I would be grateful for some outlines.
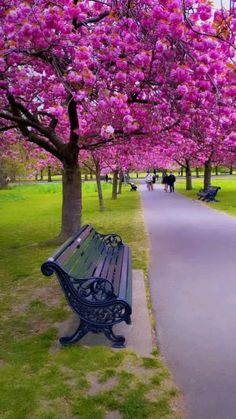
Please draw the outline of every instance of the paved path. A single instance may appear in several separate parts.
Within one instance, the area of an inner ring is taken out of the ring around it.
[[[140,187],[144,209],[145,222],[150,235],[151,249],[150,278],[152,302],[157,326],[157,335],[161,351],[174,376],[176,382],[182,389],[186,398],[188,418],[195,419],[236,419],[236,219],[211,209],[196,201],[189,200],[178,194],[165,194],[159,184],[153,192],[148,192],[144,186]]]

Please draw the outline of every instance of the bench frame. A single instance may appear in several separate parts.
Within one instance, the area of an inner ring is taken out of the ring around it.
[[[68,303],[71,308],[80,317],[80,324],[74,333],[70,336],[60,337],[60,343],[64,346],[78,341],[89,332],[98,333],[103,332],[108,339],[113,342],[113,347],[124,347],[125,340],[124,336],[119,335],[115,335],[112,329],[114,325],[123,321],[130,325],[132,309],[130,304],[118,295],[115,295],[112,283],[108,279],[100,277],[82,278],[70,276],[57,259],[68,249],[70,245],[76,242],[79,244],[81,240],[80,236],[83,231],[90,226],[84,226],[77,234],[67,240],[57,251],[57,252],[44,263],[41,268],[43,275],[50,276],[56,272],[60,284],[63,290]],[[118,246],[125,246],[125,251],[121,267],[125,264],[131,282],[131,253],[129,247],[123,244],[121,238],[116,234],[104,235],[96,232],[107,246],[117,247]],[[125,270],[122,269],[121,276],[124,275]]]

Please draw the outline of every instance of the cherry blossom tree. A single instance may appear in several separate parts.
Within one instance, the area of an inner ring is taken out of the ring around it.
[[[177,0],[126,0],[110,1],[70,0],[38,1],[1,0],[0,21],[0,94],[0,129],[5,139],[8,133],[18,131],[22,140],[47,152],[60,162],[63,168],[63,194],[61,238],[70,235],[81,225],[81,190],[80,153],[84,150],[91,152],[105,145],[148,140],[153,148],[158,144],[159,138],[174,133],[188,114],[190,119],[199,106],[211,106],[218,94],[220,84],[214,80],[218,71],[223,76],[225,70],[218,66],[227,65],[234,57],[234,37],[235,21],[234,10],[223,15],[213,14],[209,0]],[[232,103],[235,76],[231,76],[227,93]]]

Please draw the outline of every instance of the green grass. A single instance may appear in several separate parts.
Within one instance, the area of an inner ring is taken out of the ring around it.
[[[220,202],[214,202],[206,204],[211,207],[224,212],[233,216],[236,216],[236,177],[229,177],[225,178],[214,176],[212,179],[212,185],[219,186],[222,188],[218,191],[216,199]],[[203,187],[203,178],[198,179],[193,179],[193,188],[190,192],[185,190],[185,181],[178,179],[176,183],[176,190],[182,194],[192,199],[197,199],[196,193]]]
[[[169,379],[166,369],[157,352],[150,358],[142,358],[127,351],[114,351],[110,348],[100,347],[89,348],[78,345],[59,349],[57,345],[58,326],[69,317],[71,313],[63,297],[55,278],[45,278],[40,271],[40,266],[55,249],[45,241],[55,238],[60,228],[61,188],[59,184],[41,184],[17,186],[4,190],[0,190],[0,226],[1,230],[0,243],[0,279],[1,283],[0,310],[0,419],[17,419],[34,418],[38,419],[103,418],[107,412],[118,411],[123,418],[174,418],[175,414],[172,410],[172,401],[177,398],[172,382],[168,385]],[[132,247],[133,257],[133,266],[147,271],[148,263],[148,245],[140,205],[139,193],[130,193],[128,186],[116,202],[111,200],[111,185],[104,183],[104,190],[106,211],[102,214],[99,210],[95,183],[85,183],[83,188],[84,200],[83,223],[92,223],[100,232],[116,232]],[[90,394],[94,379],[98,387],[96,393]],[[150,392],[157,390],[154,398],[149,397]],[[108,389],[104,387],[109,382]],[[155,378],[160,374],[160,379]]]

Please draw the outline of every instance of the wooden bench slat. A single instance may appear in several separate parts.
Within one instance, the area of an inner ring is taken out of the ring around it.
[[[125,246],[123,255],[122,266],[120,282],[119,293],[120,298],[124,298],[125,300],[127,288],[127,282],[126,280],[128,272],[128,264],[129,252],[129,248],[126,246]]]
[[[118,251],[116,248],[115,251],[113,253],[112,259],[111,259],[109,267],[107,272],[107,276],[106,276],[108,280],[112,283],[114,282],[114,278],[117,267],[118,269],[119,260],[119,256],[122,257],[123,250],[121,249]],[[122,260],[121,258],[120,261]]]
[[[81,235],[87,230],[88,232],[92,230],[93,229],[92,226],[88,225],[85,225],[74,235],[66,240],[66,242],[60,246],[54,254],[49,258],[51,262],[52,261],[57,261],[62,254],[68,247],[69,246],[74,243],[77,239]]]
[[[91,235],[92,237],[92,232],[91,228],[87,228],[80,234],[79,235],[74,242],[70,244],[67,248],[57,259],[59,264],[65,264],[67,259],[71,259],[73,254],[77,252],[77,250],[81,248],[84,244],[87,238],[88,239]]]
[[[96,247],[96,242],[92,242],[92,238],[87,238],[83,244],[77,249],[76,249],[71,257],[64,265],[69,274],[73,275],[75,273],[79,271],[83,272],[83,266],[86,264],[88,257],[89,252],[94,252],[97,246]]]
[[[123,257],[124,251],[124,247],[119,253],[116,261],[116,265],[115,270],[113,274],[112,285],[113,283],[114,290],[117,296],[119,293],[120,281],[122,266]]]
[[[106,258],[105,258],[103,267],[101,271],[100,276],[108,279],[109,280],[108,276],[109,268],[110,267],[112,266],[112,262],[114,257],[115,252],[115,248],[111,248],[113,249],[109,250],[109,253],[107,253]]]

